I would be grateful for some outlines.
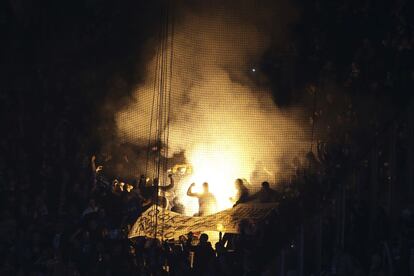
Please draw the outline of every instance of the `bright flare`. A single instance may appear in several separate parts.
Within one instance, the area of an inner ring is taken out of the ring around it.
[[[193,189],[194,192],[202,192],[202,182],[209,182],[209,190],[216,197],[217,203],[217,208],[216,212],[232,207],[235,201],[230,198],[234,198],[237,192],[234,183],[237,178],[246,178],[245,173],[251,171],[243,165],[242,152],[237,150],[215,144],[197,146],[193,152],[189,154],[189,162],[192,166],[193,172],[191,176],[184,180],[180,193],[180,197],[186,208],[186,215],[192,215],[198,212],[198,199],[186,196],[186,190],[193,181],[196,185]]]

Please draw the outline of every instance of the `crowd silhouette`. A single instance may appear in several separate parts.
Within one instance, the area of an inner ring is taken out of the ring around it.
[[[65,68],[54,63],[26,66],[27,55],[22,55],[24,67],[12,59],[9,72],[26,78],[12,81],[1,75],[5,88],[0,91],[3,132],[0,142],[0,233],[0,275],[259,275],[397,275],[414,275],[413,126],[412,98],[405,96],[413,91],[414,72],[412,59],[414,43],[412,15],[414,1],[320,1],[300,0],[303,12],[283,55],[279,55],[280,49],[276,48],[265,55],[262,68],[275,83],[275,100],[279,105],[294,103],[295,98],[285,99],[282,95],[305,90],[307,95],[295,94],[311,103],[312,115],[309,119],[317,134],[313,140],[311,150],[288,167],[289,177],[271,185],[265,181],[259,191],[249,191],[237,180],[238,194],[235,205],[251,201],[278,201],[277,212],[259,224],[242,221],[239,234],[222,233],[218,244],[212,244],[204,233],[189,233],[175,241],[164,241],[148,238],[126,239],[129,229],[139,215],[153,204],[154,188],[144,186],[146,176],[140,179],[105,177],[106,168],[94,165],[111,159],[111,153],[101,149],[100,141],[112,139],[113,130],[109,127],[96,133],[90,130],[96,124],[97,95],[83,96],[94,82],[95,72],[86,69],[77,75],[78,66]],[[171,201],[171,210],[183,214],[185,206],[176,198]],[[128,154],[122,153],[111,161],[122,167]],[[282,75],[283,63],[291,69]],[[104,28],[111,30],[110,20],[100,20],[109,25]],[[119,146],[113,149],[113,156],[123,148]],[[10,48],[24,47],[20,41]],[[84,40],[94,40],[92,36],[84,35]],[[91,152],[99,152],[96,158],[91,158]],[[10,50],[10,57],[21,53]],[[159,204],[168,206],[161,198]]]

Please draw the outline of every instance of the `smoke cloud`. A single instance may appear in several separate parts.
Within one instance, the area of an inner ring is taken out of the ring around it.
[[[249,3],[248,1],[230,1],[212,8],[193,4],[176,6],[176,26],[174,34],[171,109],[171,119],[169,133],[169,153],[184,152],[187,161],[192,163],[195,171],[207,163],[210,168],[210,174],[217,174],[224,177],[226,181],[234,181],[235,177],[244,178],[256,184],[262,181],[279,179],[285,176],[293,158],[304,153],[309,147],[308,125],[301,120],[301,110],[293,108],[278,108],[272,98],[271,91],[265,86],[257,83],[266,83],[265,77],[260,71],[258,63],[264,52],[279,39],[283,42],[286,38],[283,30],[295,17],[291,8],[283,4],[268,6]],[[158,43],[154,39],[148,43],[148,54],[154,55],[146,66],[145,81],[136,88],[133,98],[116,116],[119,137],[123,140],[140,145],[146,145],[150,126],[156,56],[154,53]],[[281,17],[274,19],[275,13]],[[252,12],[253,7],[257,12]],[[289,13],[291,18],[287,19]]]

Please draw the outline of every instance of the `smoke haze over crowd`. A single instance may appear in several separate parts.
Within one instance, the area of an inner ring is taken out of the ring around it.
[[[303,155],[308,148],[310,138],[306,131],[308,127],[301,119],[301,110],[293,108],[279,108],[272,99],[271,91],[266,85],[266,76],[256,67],[262,55],[273,40],[278,39],[272,34],[266,32],[265,20],[267,15],[264,8],[261,15],[254,14],[249,18],[244,14],[238,12],[235,6],[233,10],[218,8],[202,12],[198,12],[185,6],[179,6],[179,14],[173,39],[173,49],[171,89],[171,108],[169,130],[169,153],[184,152],[187,161],[193,165],[196,177],[191,180],[216,182],[221,187],[223,199],[229,197],[234,189],[231,185],[235,178],[241,177],[256,182],[278,178],[286,174],[286,170],[294,156]],[[146,66],[145,81],[137,86],[132,101],[117,114],[116,118],[119,134],[122,140],[146,146],[150,128],[154,80],[157,58],[156,53]],[[159,46],[156,40],[151,40],[148,44],[149,52]],[[260,24],[256,21],[256,16],[265,16]],[[288,24],[281,19],[280,25]],[[165,50],[170,55],[171,47]],[[277,22],[278,20],[266,18]]]

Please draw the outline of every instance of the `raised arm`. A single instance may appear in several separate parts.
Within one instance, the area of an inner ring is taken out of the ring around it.
[[[187,191],[187,196],[193,197],[197,197],[198,195],[197,193],[193,193],[192,190],[192,189],[195,185],[195,183],[192,183],[189,187]]]

